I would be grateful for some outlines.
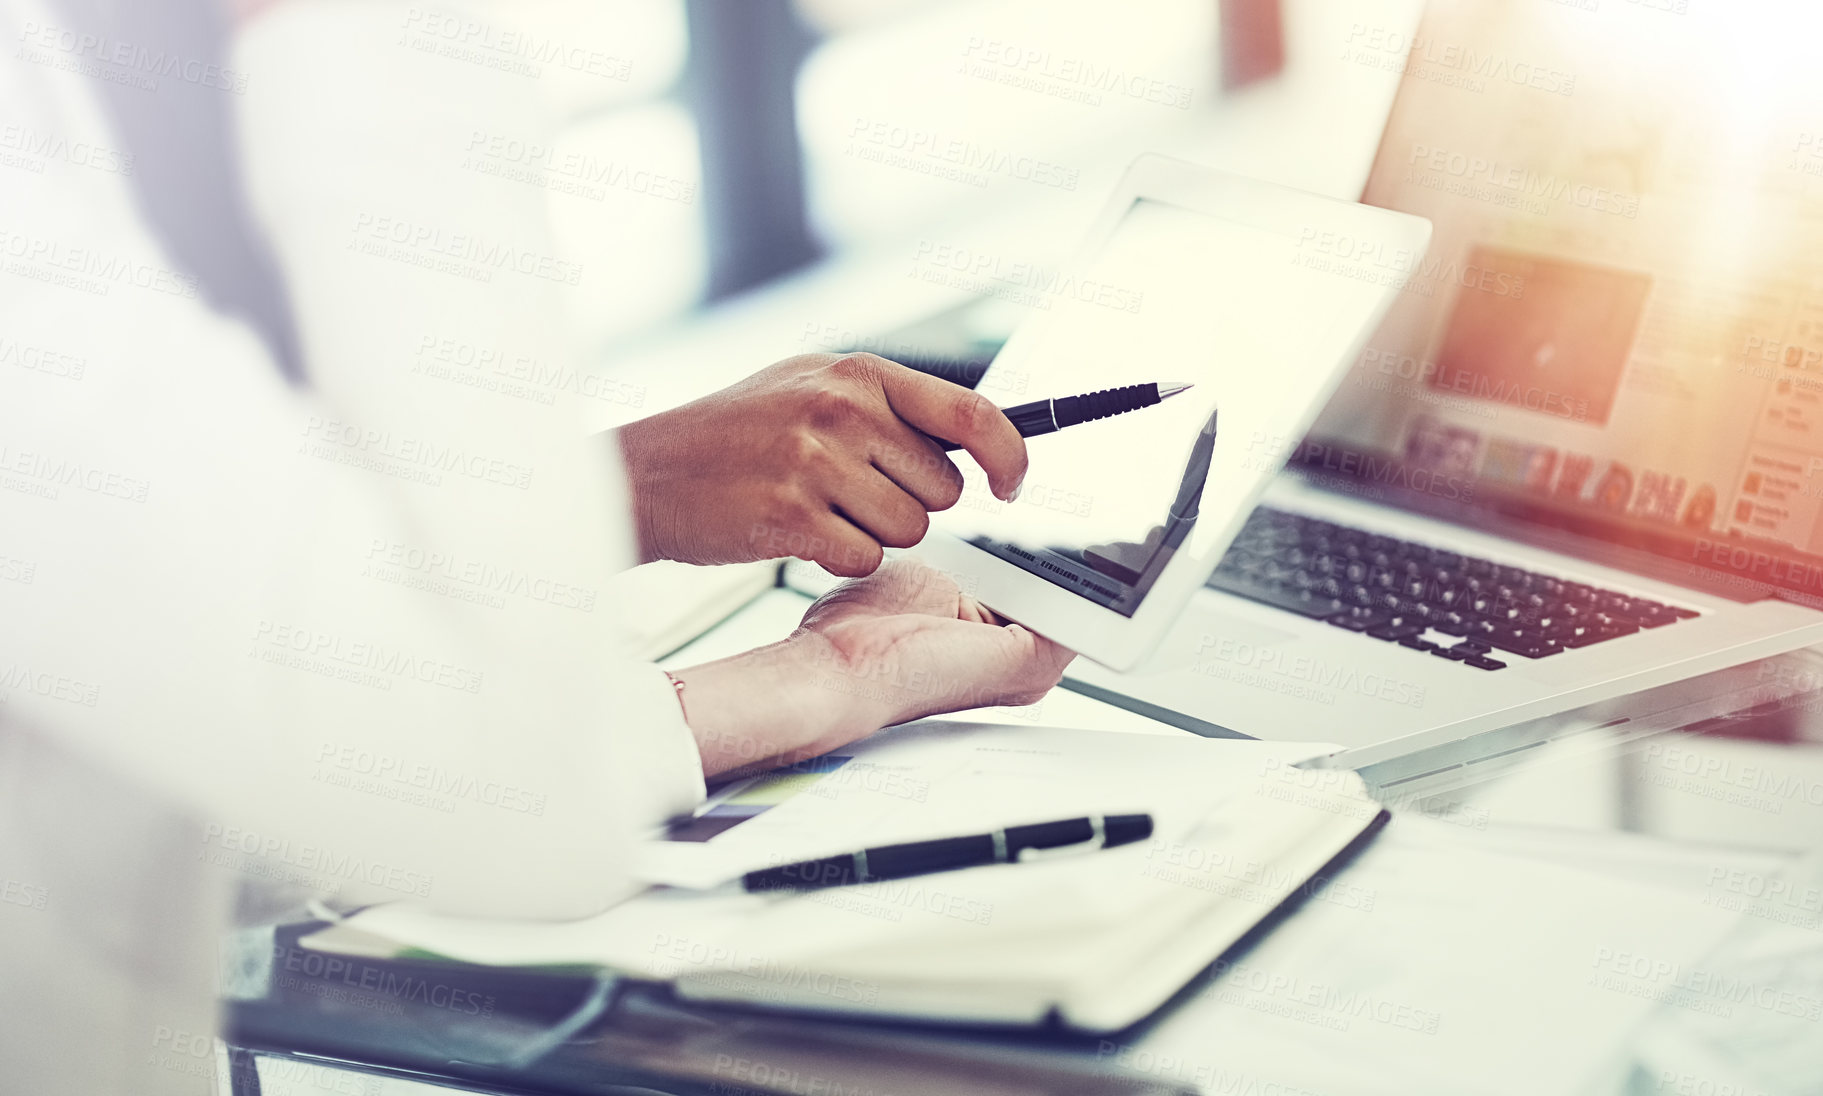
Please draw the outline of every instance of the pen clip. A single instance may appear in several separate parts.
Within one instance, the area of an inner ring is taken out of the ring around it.
[[[1090,815],[1088,819],[1092,832],[1085,840],[1068,844],[1052,846],[1028,846],[1019,850],[1016,856],[1016,862],[1025,863],[1076,855],[1083,853],[1097,851],[1106,847],[1107,837],[1105,818],[1101,815]]]
[[[1098,838],[1092,837],[1083,841],[1063,845],[1044,847],[1028,847],[1020,849],[1016,857],[1016,862],[1025,863],[1066,857],[1099,850],[1104,846]]]

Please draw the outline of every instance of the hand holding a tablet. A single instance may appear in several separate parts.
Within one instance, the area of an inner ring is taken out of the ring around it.
[[[869,577],[841,585],[810,606],[800,626],[787,640],[722,660],[675,672],[686,717],[710,777],[768,768],[820,755],[888,726],[934,714],[985,706],[1035,704],[1057,683],[1075,653],[1019,625],[1006,623],[961,591],[946,575],[908,560],[894,560]]]
[[[1431,226],[1417,218],[1147,154],[1135,161],[1109,198],[1077,257],[1063,269],[1050,307],[1031,311],[992,360],[980,384],[986,390],[1008,390],[1014,378],[1051,397],[1070,436],[1033,444],[1029,505],[1007,507],[976,497],[934,518],[920,557],[963,580],[981,602],[1115,670],[1135,668],[1162,642],[1223,557],[1231,541],[1353,363],[1424,253]],[[1069,415],[1070,393],[1099,413],[1137,385],[1157,390],[1136,414]],[[1009,417],[1024,423],[1024,408],[1008,408]]]
[[[786,359],[721,392],[623,427],[618,435],[630,482],[642,560],[669,559],[701,564],[738,562],[791,556],[815,562],[838,576],[863,576],[880,567],[884,547],[910,547],[924,539],[929,513],[954,506],[964,489],[961,473],[933,437],[956,443],[980,464],[995,495],[1006,500],[1016,493],[1028,466],[1021,434],[990,400],[976,392],[870,354],[804,354]]]

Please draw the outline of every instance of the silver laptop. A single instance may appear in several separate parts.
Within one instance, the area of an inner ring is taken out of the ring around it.
[[[1339,62],[1406,67],[1362,201],[1429,217],[1437,232],[1421,262],[1337,243],[1324,261],[1362,277],[1398,279],[1401,297],[1310,435],[1290,447],[1259,438],[1257,458],[1288,464],[1211,579],[1147,665],[1120,675],[1081,661],[1070,672],[1076,688],[1251,736],[1340,741],[1356,766],[1556,716],[1823,641],[1823,251],[1817,237],[1823,137],[1802,113],[1811,66],[1746,65],[1770,28],[1732,9],[1670,18],[1646,5],[1572,5],[1433,0],[1414,39],[1357,24]]]

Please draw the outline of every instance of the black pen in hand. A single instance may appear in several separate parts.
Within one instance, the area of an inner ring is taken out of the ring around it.
[[[1022,437],[1031,437],[1078,424],[1150,407],[1193,386],[1187,382],[1154,383],[1150,382],[1099,391],[1082,395],[1041,400],[1002,409],[1002,413],[1013,423]],[[938,439],[944,451],[954,451],[962,447],[946,440]]]
[[[803,890],[899,878],[986,864],[1020,862],[1055,853],[1100,850],[1143,840],[1151,835],[1154,822],[1149,814],[1099,815],[1001,829],[983,834],[882,846],[748,872],[741,879],[746,891]]]

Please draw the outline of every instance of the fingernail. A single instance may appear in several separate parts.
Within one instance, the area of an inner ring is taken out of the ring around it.
[[[1023,481],[1008,494],[1006,501],[1010,503],[1017,502],[1021,494],[1023,487]]]

